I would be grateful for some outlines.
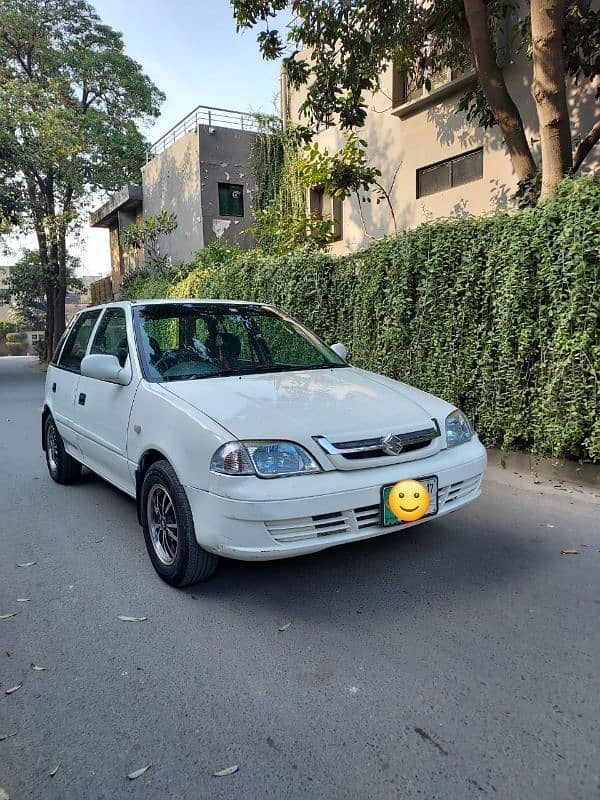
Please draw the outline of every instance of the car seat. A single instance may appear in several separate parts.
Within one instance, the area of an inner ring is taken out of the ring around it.
[[[211,334],[207,339],[205,344],[211,357],[219,362],[224,369],[230,369],[232,361],[236,360],[239,356],[241,351],[241,341],[239,337],[233,334],[226,332]]]

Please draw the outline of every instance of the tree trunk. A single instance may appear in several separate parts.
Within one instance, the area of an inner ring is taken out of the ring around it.
[[[57,249],[58,261],[58,272],[57,289],[55,295],[55,314],[54,325],[55,329],[54,334],[56,342],[55,347],[66,327],[65,320],[65,303],[68,279],[67,276],[67,258],[66,235],[62,222],[58,235]]]
[[[594,147],[600,140],[600,121],[599,119],[579,143],[573,154],[573,165],[572,170],[574,174],[579,170],[584,160]]]
[[[53,333],[52,350],[54,351],[57,346],[61,336],[65,329],[65,306],[66,290],[64,286],[57,286],[54,292],[54,311],[53,318],[54,326]]]
[[[45,339],[45,361],[49,361],[55,349],[53,345],[54,339],[54,285],[50,282],[46,282],[44,288],[46,303]]]
[[[520,114],[508,91],[502,71],[497,65],[495,49],[491,40],[486,9],[484,0],[464,0],[464,7],[468,30],[466,45],[471,54],[475,69],[487,101],[501,130],[516,174],[519,180],[523,180],[536,172],[537,168],[528,143]]]
[[[58,279],[59,274],[58,246],[54,233],[48,249],[48,284],[50,291],[47,295],[47,326],[50,330],[46,349],[53,353],[60,337],[58,332],[60,323],[60,299],[59,301],[60,288]],[[64,308],[63,310],[63,324],[64,322]]]
[[[542,173],[541,200],[548,198],[562,179],[572,168],[572,146],[569,115],[566,93],[564,60],[563,53],[563,31],[565,15],[566,0],[531,0],[531,20],[533,55],[533,76],[532,93],[535,101],[539,123],[542,161]]]

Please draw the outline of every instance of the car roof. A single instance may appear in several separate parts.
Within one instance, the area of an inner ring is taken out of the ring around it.
[[[133,307],[143,305],[178,305],[183,304],[212,305],[232,305],[236,306],[245,305],[254,307],[258,306],[268,308],[273,307],[269,304],[252,301],[227,299],[191,298],[160,299],[144,299],[115,301],[107,303],[102,303],[87,308],[121,307],[126,306]]]

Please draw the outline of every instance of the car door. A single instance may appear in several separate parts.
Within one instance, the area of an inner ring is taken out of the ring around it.
[[[49,388],[48,399],[52,414],[68,453],[79,460],[81,456],[75,422],[75,398],[80,375],[80,366],[87,349],[91,335],[101,313],[101,308],[80,313],[68,333],[63,347],[59,354],[58,360],[50,366],[47,384]]]
[[[129,362],[132,368],[132,378],[128,385],[123,386],[82,375],[79,380],[74,414],[76,428],[80,437],[80,447],[85,465],[129,494],[135,493],[135,487],[127,464],[127,432],[131,409],[140,378],[136,361],[130,357],[130,343],[133,339],[128,309],[118,306],[107,307],[96,328],[89,350],[89,354],[104,354],[117,356],[122,367]]]

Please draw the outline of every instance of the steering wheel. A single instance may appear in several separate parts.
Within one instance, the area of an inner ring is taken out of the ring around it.
[[[164,351],[161,357],[155,363],[153,367],[166,376],[168,376],[168,371],[179,364],[194,362],[205,365],[206,361],[199,356],[195,351],[186,347],[180,350],[168,350]]]

